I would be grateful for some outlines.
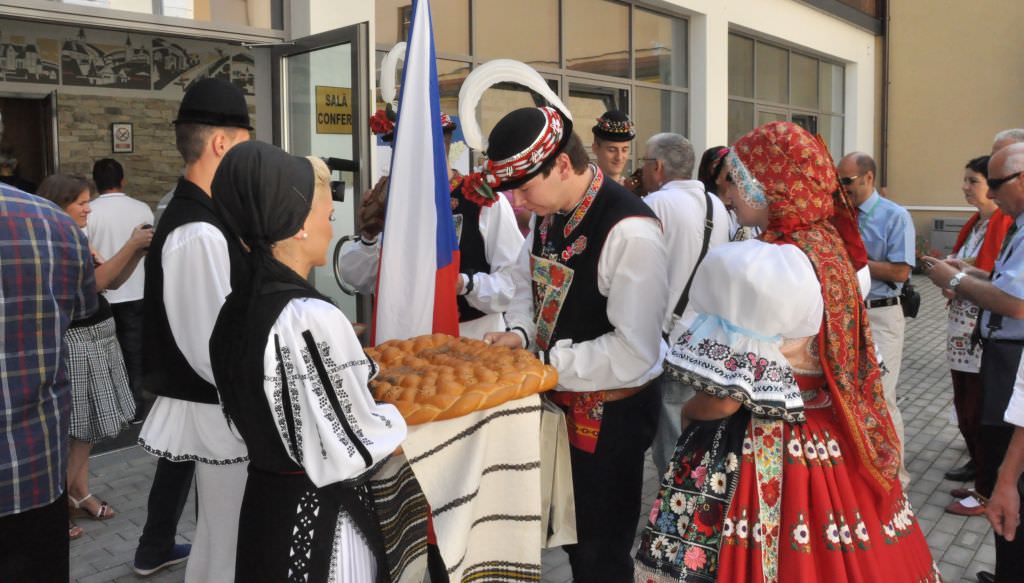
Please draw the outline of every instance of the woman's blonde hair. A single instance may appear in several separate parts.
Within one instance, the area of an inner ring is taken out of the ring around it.
[[[319,196],[323,194],[330,196],[331,192],[331,173],[325,162],[321,158],[313,156],[306,157],[310,162],[315,176],[314,191],[314,196]]]

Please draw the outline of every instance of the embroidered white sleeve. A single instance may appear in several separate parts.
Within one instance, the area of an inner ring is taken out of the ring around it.
[[[523,246],[524,239],[518,228],[513,210],[505,196],[499,194],[497,202],[490,207],[483,207],[480,214],[479,225],[484,244],[485,255],[491,268],[491,273],[478,273],[474,275],[474,288],[467,296],[467,302],[473,307],[485,313],[498,313],[506,311],[513,300],[516,290],[513,274],[517,258]]]
[[[574,344],[569,340],[559,340],[550,352],[550,361],[558,370],[560,388],[573,391],[587,391],[631,387],[645,383],[661,373],[661,363],[668,349],[660,336],[668,298],[668,287],[666,275],[667,259],[659,224],[648,218],[628,218],[619,222],[610,232],[601,253],[598,265],[598,286],[600,293],[607,297],[607,316],[615,330],[589,341]]]
[[[293,300],[285,307],[270,332],[264,355],[264,390],[277,425],[278,433],[291,458],[304,469],[317,487],[358,477],[391,454],[406,437],[406,424],[394,406],[375,402],[368,388],[368,382],[376,373],[377,367],[365,354],[349,323],[340,310],[321,300],[304,298]]]

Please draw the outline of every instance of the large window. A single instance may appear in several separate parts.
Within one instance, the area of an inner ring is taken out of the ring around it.
[[[824,138],[834,157],[839,158],[843,154],[845,67],[793,49],[769,43],[732,32],[729,36],[729,96],[728,119],[729,142],[731,143],[757,126],[774,121],[791,121]]]
[[[661,131],[688,133],[688,32],[686,19],[633,5],[630,1],[598,0],[431,0],[443,109],[457,113],[457,95],[463,79],[473,67],[499,57],[524,61],[539,71],[574,114],[576,130],[589,149],[595,118],[610,108],[627,111],[638,127],[634,158],[648,136]],[[407,34],[411,0],[379,0],[375,1],[377,59]],[[480,113],[482,131],[488,132],[500,114],[537,100],[536,96],[510,86],[487,92]]]

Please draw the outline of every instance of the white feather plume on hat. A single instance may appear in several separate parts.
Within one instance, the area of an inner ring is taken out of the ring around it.
[[[497,83],[512,82],[528,87],[539,94],[571,121],[573,118],[569,110],[536,70],[522,62],[510,59],[497,59],[486,63],[473,70],[464,81],[459,93],[459,114],[466,143],[472,148],[483,153],[487,150],[487,144],[478,122],[476,112],[477,106],[485,91]]]

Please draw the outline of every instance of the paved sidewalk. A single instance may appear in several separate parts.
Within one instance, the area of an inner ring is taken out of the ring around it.
[[[945,302],[926,278],[914,277],[924,298],[918,319],[908,321],[900,388],[900,407],[906,424],[908,468],[913,478],[910,497],[935,558],[947,583],[974,583],[977,570],[993,570],[994,546],[990,527],[984,517],[965,518],[946,514],[942,510],[951,500],[948,490],[961,484],[942,480],[942,473],[965,462],[965,447],[951,416],[952,389],[944,351],[946,320]],[[133,554],[145,516],[149,487],[156,461],[137,447],[93,457],[91,468],[93,493],[110,503],[119,512],[115,518],[105,522],[77,519],[85,531],[83,538],[71,543],[71,579],[80,583],[140,581],[131,571]],[[544,552],[544,583],[570,583],[571,575],[566,556],[559,548]],[[195,533],[194,505],[190,500],[180,525],[181,542],[188,542]],[[146,580],[158,582],[175,582],[184,580],[183,563]],[[643,508],[653,500],[657,481],[652,465],[647,464]]]

